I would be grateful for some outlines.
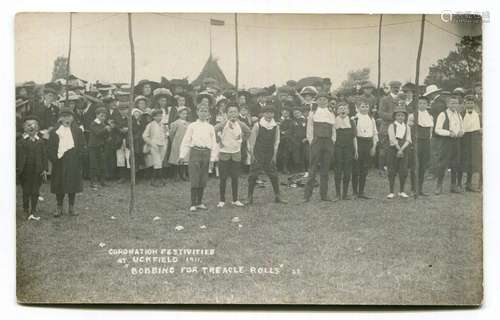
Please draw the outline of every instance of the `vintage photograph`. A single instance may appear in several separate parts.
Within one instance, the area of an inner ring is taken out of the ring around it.
[[[240,304],[480,306],[483,299],[483,170],[482,27],[484,16],[469,14],[304,14],[220,13],[23,13],[15,15],[16,209],[17,302],[23,304],[115,304]]]

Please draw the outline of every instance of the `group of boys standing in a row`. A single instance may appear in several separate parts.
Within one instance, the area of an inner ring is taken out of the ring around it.
[[[299,89],[293,81],[277,89],[273,86],[251,92],[246,90],[221,92],[214,83],[207,82],[200,91],[192,92],[186,80],[174,80],[165,86],[145,79],[134,88],[135,98],[132,113],[132,140],[128,139],[130,91],[102,84],[87,90],[73,85],[72,90],[50,83],[43,86],[41,97],[37,96],[32,83],[17,88],[16,112],[18,116],[16,172],[23,191],[23,208],[31,219],[38,219],[36,210],[40,187],[50,171],[51,192],[56,194],[57,206],[54,216],[63,214],[63,200],[68,194],[70,214],[78,214],[74,208],[76,193],[82,192],[82,175],[91,179],[91,189],[96,190],[118,171],[120,181],[126,181],[130,167],[130,158],[134,157],[139,176],[149,177],[153,186],[165,185],[165,174],[191,180],[191,211],[207,209],[202,199],[210,171],[220,177],[220,200],[217,207],[225,206],[226,181],[231,178],[232,206],[244,206],[238,195],[240,169],[249,170],[247,203],[252,203],[254,190],[259,182],[259,174],[267,173],[278,203],[286,203],[281,194],[278,169],[295,173],[306,172],[305,201],[310,201],[318,174],[321,200],[331,201],[328,190],[329,171],[333,163],[336,200],[350,199],[349,186],[352,181],[352,198],[367,199],[365,187],[368,170],[376,156],[381,172],[387,170],[389,182],[389,199],[395,198],[394,181],[399,177],[399,197],[408,198],[404,185],[410,173],[412,192],[424,197],[423,184],[428,167],[437,183],[436,194],[441,194],[445,171],[451,168],[451,192],[461,192],[463,172],[467,174],[466,191],[477,191],[472,186],[472,173],[481,171],[481,156],[480,87],[475,86],[476,91],[468,92],[458,88],[451,93],[443,91],[431,84],[421,96],[416,85],[391,82],[380,100],[376,98],[374,86],[369,82],[361,83],[350,93],[339,92],[336,97],[330,94],[331,81],[325,80]],[[133,143],[134,155],[129,152]]]

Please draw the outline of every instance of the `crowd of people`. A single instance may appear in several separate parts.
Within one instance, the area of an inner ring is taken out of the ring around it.
[[[443,194],[443,180],[447,171],[451,171],[451,193],[480,192],[482,181],[481,83],[475,83],[472,88],[456,88],[451,92],[442,90],[435,85],[419,87],[414,84],[392,81],[380,91],[369,81],[358,82],[351,88],[332,91],[330,78],[322,79],[301,87],[294,81],[288,81],[286,85],[240,90],[220,87],[216,80],[208,78],[199,86],[194,88],[184,79],[156,82],[142,79],[133,89],[124,84],[89,83],[74,76],[41,85],[29,82],[16,86],[16,166],[17,180],[22,190],[23,208],[28,219],[38,219],[37,206],[41,184],[50,179],[50,192],[55,194],[57,202],[54,217],[62,216],[64,198],[68,195],[68,214],[78,215],[75,205],[76,194],[83,191],[83,179],[89,179],[91,192],[105,187],[110,181],[127,182],[130,178],[130,163],[134,160],[138,182],[146,181],[155,187],[165,187],[171,179],[189,181],[191,197],[189,208],[191,212],[207,209],[202,197],[210,175],[218,177],[220,190],[219,208],[226,206],[226,182],[231,179],[232,206],[239,207],[253,204],[254,189],[263,183],[261,178],[264,173],[268,175],[277,203],[288,203],[280,189],[280,174],[285,175],[289,186],[304,185],[304,201],[310,201],[318,184],[321,201],[362,200],[371,198],[365,191],[366,179],[370,167],[388,179],[388,199],[410,197],[405,187],[409,175],[411,195],[428,196],[423,187],[424,180],[432,178],[436,181],[435,195]],[[238,193],[239,179],[242,172],[248,175],[248,194],[244,204]],[[335,183],[334,200],[330,197],[328,180],[332,169]],[[472,182],[475,173],[480,177],[476,188]],[[399,190],[395,192],[396,177],[399,181]],[[134,104],[129,112],[130,100]],[[462,184],[464,174],[467,180]]]

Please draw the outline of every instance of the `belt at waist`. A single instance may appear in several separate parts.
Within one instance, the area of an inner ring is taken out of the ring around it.
[[[202,151],[210,151],[210,148],[206,147],[203,147],[193,146],[192,149]]]

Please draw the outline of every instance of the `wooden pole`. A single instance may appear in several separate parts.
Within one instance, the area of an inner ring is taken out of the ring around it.
[[[423,14],[422,17],[421,21],[420,36],[419,45],[417,54],[416,67],[415,82],[418,88],[419,82],[420,64],[423,45],[424,36],[425,22],[425,14]]]
[[[415,80],[416,90],[415,94],[418,100],[419,95],[420,97],[419,80],[420,66],[421,56],[423,45],[424,36],[425,22],[425,14],[423,14],[421,20],[420,37],[417,55],[416,62],[416,67]],[[414,196],[416,198],[418,198],[420,185],[419,186],[418,179],[419,179],[418,175],[420,164],[418,160],[418,139],[413,140],[414,148],[414,157],[415,169],[414,167],[415,173],[417,186],[414,188],[416,192]],[[414,122],[414,128],[416,128],[418,124]]]
[[[65,103],[65,107],[68,107],[68,96],[69,88],[68,84],[70,73],[70,61],[71,57],[72,39],[72,14],[70,11],[69,16],[69,40],[68,51],[66,77],[66,86],[65,90],[66,96]]]
[[[239,50],[238,45],[239,47],[238,40],[238,17],[237,13],[234,14],[235,24],[235,80],[236,98],[236,102],[239,107],[239,99],[238,95],[239,81]]]
[[[129,101],[128,124],[128,135],[130,150],[130,195],[129,210],[129,214],[133,214],[135,206],[135,153],[133,141],[133,134],[132,113],[134,102],[135,71],[135,53],[133,37],[132,26],[132,14],[128,12],[128,29],[130,46],[131,60],[131,76],[130,87],[131,89]]]
[[[379,93],[381,78],[381,44],[382,30],[382,26],[383,14],[380,14],[379,22],[378,35],[378,60],[377,79],[377,93]]]
[[[210,48],[209,48],[210,50],[209,55],[211,61],[212,59],[212,51],[213,53],[212,48],[212,25],[210,21],[209,28],[210,44]]]

